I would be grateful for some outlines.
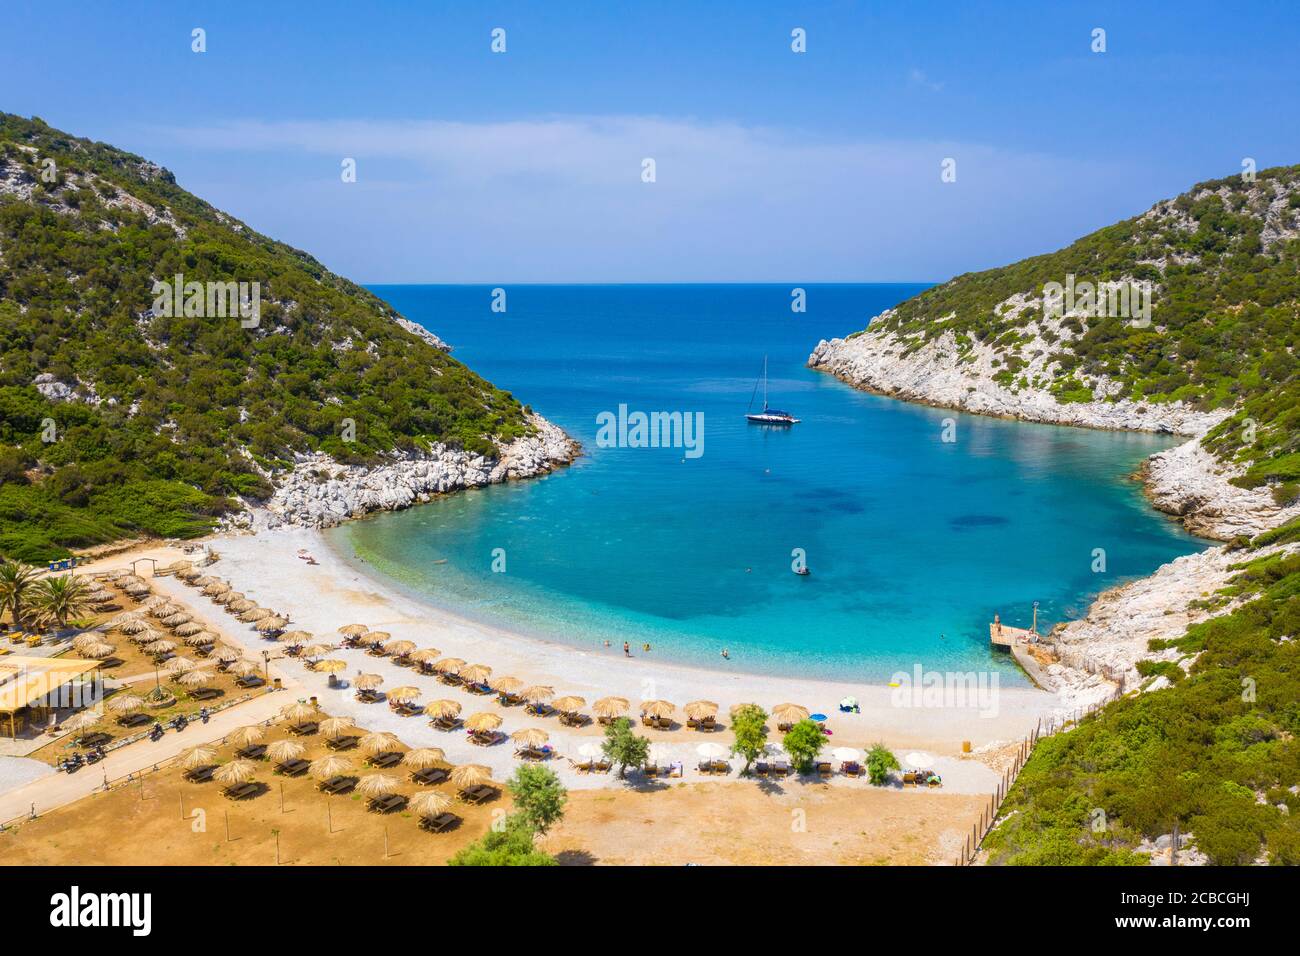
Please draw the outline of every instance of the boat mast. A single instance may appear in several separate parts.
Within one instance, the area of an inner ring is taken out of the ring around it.
[[[766,413],[768,409],[768,398],[767,375],[767,368],[768,358],[765,354],[764,363],[763,381],[764,387],[764,413]]]

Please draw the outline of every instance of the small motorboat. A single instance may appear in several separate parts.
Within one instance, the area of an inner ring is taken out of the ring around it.
[[[811,573],[810,569],[803,567],[803,568],[794,569],[794,573],[801,576],[809,576]]]

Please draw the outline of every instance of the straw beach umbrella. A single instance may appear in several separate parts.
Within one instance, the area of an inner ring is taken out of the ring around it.
[[[213,596],[227,592],[232,590],[231,585],[223,581],[218,580],[210,583],[203,587],[201,593],[208,596]]]
[[[650,716],[656,718],[665,718],[671,716],[674,712],[676,708],[672,703],[664,700],[651,700],[642,703],[640,710],[640,714]]]
[[[483,664],[470,664],[460,669],[459,675],[466,683],[478,685],[486,682],[490,676],[492,671],[491,667]]]
[[[301,758],[306,752],[306,748],[303,744],[289,740],[279,740],[269,745],[266,752],[268,757],[277,764],[281,764]]]
[[[364,635],[367,643],[381,643],[388,640],[391,636],[390,632],[380,631],[372,631]]]
[[[247,623],[251,623],[273,616],[273,612],[267,608],[255,607],[239,614],[238,619],[242,622]]]
[[[203,626],[193,621],[179,623],[174,629],[175,634],[182,637],[187,637],[201,632],[204,630]]]
[[[403,656],[408,655],[417,648],[415,643],[409,640],[400,639],[391,641],[385,645],[385,649],[390,655],[397,656]]]
[[[256,766],[253,761],[240,758],[232,761],[220,767],[214,772],[213,777],[219,782],[226,785],[233,785],[250,781],[256,773]]]
[[[460,669],[466,665],[466,661],[458,658],[450,657],[441,660],[433,665],[434,671],[442,675],[458,675]]]
[[[337,659],[326,659],[317,662],[314,667],[314,671],[326,673],[331,675],[339,673],[346,669],[347,665],[345,661]]]
[[[684,710],[688,717],[695,720],[700,720],[711,717],[715,717],[719,708],[719,704],[705,700],[701,700],[688,703],[685,705]]]
[[[217,660],[223,663],[232,664],[242,659],[242,653],[232,648],[222,648],[217,655]]]
[[[112,655],[115,649],[113,645],[103,641],[96,641],[84,644],[77,650],[83,657],[95,659],[104,659]]]
[[[193,620],[192,616],[187,613],[179,612],[162,619],[161,623],[170,628],[176,628],[189,623]]]
[[[103,713],[88,709],[83,710],[61,722],[61,726],[64,730],[71,731],[83,730],[99,723],[104,719]]]
[[[127,635],[135,635],[147,631],[153,630],[148,622],[139,617],[133,617],[122,622],[117,628]]]
[[[338,755],[329,755],[310,762],[309,771],[314,778],[324,780],[339,775],[350,769],[352,765],[348,759]]]
[[[251,661],[240,659],[231,664],[227,669],[228,672],[234,674],[239,677],[246,677],[257,673],[258,669],[258,665]]]
[[[381,686],[384,682],[384,678],[380,675],[376,674],[362,674],[354,679],[353,683],[358,689],[365,690],[375,690]]]
[[[171,603],[163,603],[153,606],[150,610],[150,614],[156,618],[165,618],[179,613],[183,613],[184,608],[179,605]]]
[[[179,761],[180,766],[186,769],[192,769],[212,763],[216,755],[216,750],[210,746],[199,745],[184,752]]]
[[[462,710],[462,705],[455,700],[439,699],[425,705],[425,713],[434,718],[458,717]]]
[[[158,639],[144,646],[143,650],[152,655],[159,656],[174,651],[178,645],[173,641],[162,639]]]
[[[332,645],[324,644],[314,644],[306,647],[302,650],[302,656],[309,658],[318,657],[331,651],[334,649]]]
[[[524,686],[524,682],[518,678],[511,676],[503,676],[491,680],[490,685],[492,690],[500,694],[509,694],[518,690]]]
[[[269,616],[263,618],[255,623],[254,628],[258,631],[264,633],[282,630],[288,622],[285,618],[274,616]]]
[[[244,613],[257,608],[257,605],[252,601],[245,598],[241,598],[238,600],[233,600],[225,606],[229,612],[236,615]]]
[[[247,725],[232,732],[229,739],[235,744],[242,748],[251,746],[258,743],[265,738],[265,729],[259,725]]]
[[[214,575],[203,574],[193,582],[196,586],[203,587],[217,583],[221,580]]]
[[[359,739],[359,749],[369,757],[379,753],[393,751],[402,745],[400,741],[394,734],[381,731],[366,733]]]
[[[410,702],[420,697],[422,692],[418,687],[410,686],[402,686],[391,690],[386,693],[387,698],[399,702]]]
[[[295,644],[304,644],[312,640],[314,636],[310,633],[302,630],[295,630],[285,632],[278,637],[279,641],[283,643]]]
[[[511,733],[511,740],[523,747],[539,747],[543,745],[550,739],[546,731],[538,728],[525,728]]]
[[[236,601],[243,600],[245,596],[241,593],[232,591],[227,591],[215,595],[211,598],[213,603],[220,606],[227,606]]]
[[[464,789],[487,783],[491,778],[491,771],[487,766],[472,764],[466,764],[454,768],[449,775],[451,781],[457,788]]]
[[[575,714],[585,706],[586,702],[584,698],[574,695],[567,695],[553,700],[552,703],[556,710],[566,714]]]
[[[326,739],[332,740],[343,736],[353,727],[353,723],[347,718],[341,717],[330,717],[321,722],[319,729]]]
[[[396,777],[388,774],[378,773],[372,773],[362,778],[355,787],[356,792],[367,797],[380,797],[388,795],[394,792],[400,787],[401,781]]]
[[[176,573],[176,576],[185,583],[192,586],[203,576],[200,570],[191,567],[183,570]]]
[[[146,645],[156,641],[165,639],[163,633],[151,627],[149,627],[130,635],[132,641],[140,645]]]
[[[490,712],[480,712],[470,715],[465,721],[465,727],[469,730],[475,732],[491,732],[497,730],[501,725],[503,721],[500,715]]]
[[[210,671],[202,669],[196,669],[181,675],[178,679],[178,683],[189,689],[196,689],[206,684],[212,680],[213,676]]]
[[[434,790],[427,790],[417,794],[411,799],[409,806],[417,815],[427,818],[433,818],[446,811],[452,804],[451,799],[441,792]]]
[[[441,651],[436,648],[423,648],[414,651],[409,654],[410,659],[419,663],[428,663],[434,661],[441,655]]]
[[[368,627],[361,624],[349,624],[338,628],[338,633],[348,637],[358,637],[368,632]]]
[[[782,724],[792,724],[808,718],[810,711],[805,707],[791,703],[781,703],[772,708],[772,716]]]
[[[185,636],[184,641],[188,646],[199,647],[214,643],[216,639],[216,635],[201,629]]]
[[[296,725],[304,723],[315,715],[316,711],[309,703],[298,701],[283,708],[279,714],[282,718]]]
[[[134,598],[138,598],[151,593],[151,587],[142,583],[129,585],[125,589],[125,593]]]
[[[598,699],[593,705],[593,710],[597,715],[608,719],[620,717],[626,714],[630,708],[630,702],[625,698],[614,696],[608,696]]]
[[[194,661],[180,657],[176,657],[167,661],[161,668],[162,672],[172,676],[178,676],[199,667]]]
[[[542,703],[551,699],[556,695],[552,686],[545,685],[532,685],[524,688],[520,692],[520,696],[530,703],[535,704]]]
[[[416,770],[421,770],[446,761],[444,753],[440,748],[417,748],[406,753],[402,760],[402,764]]]

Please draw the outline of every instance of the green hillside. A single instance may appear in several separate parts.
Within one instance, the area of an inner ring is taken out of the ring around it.
[[[54,130],[39,120],[0,114],[0,548],[0,554],[35,561],[132,534],[191,535],[207,531],[238,495],[257,498],[270,493],[269,474],[290,466],[292,453],[320,450],[350,463],[374,460],[380,453],[442,442],[483,453],[530,430],[520,404],[452,358],[434,342],[404,329],[390,305],[330,271],[305,253],[260,235],[179,187],[170,173],[137,156]],[[152,315],[156,282],[178,274],[188,281],[260,283],[260,319],[257,328],[243,328],[239,318]]]
[[[1222,457],[1250,466],[1237,483],[1247,486],[1300,480],[1300,360],[1295,351],[1300,335],[1300,165],[1260,171],[1252,183],[1238,176],[1202,183],[1143,214],[1097,231],[1060,250],[987,271],[964,274],[908,300],[877,323],[904,336],[910,350],[950,331],[964,357],[976,342],[992,345],[1001,363],[997,380],[1011,388],[1047,388],[1062,402],[1091,400],[1098,380],[1122,385],[1111,397],[1152,404],[1180,400],[1202,410],[1239,407],[1239,412],[1209,435],[1206,445]],[[1139,328],[1120,316],[1065,317],[1059,330],[1044,336],[1055,373],[1032,382],[1023,373],[1034,338],[1025,328],[1043,315],[1040,307],[1018,310],[1006,305],[1014,296],[1040,297],[1045,283],[1064,283],[1070,274],[1093,283],[1124,280],[1151,282],[1154,290],[1151,327]]]

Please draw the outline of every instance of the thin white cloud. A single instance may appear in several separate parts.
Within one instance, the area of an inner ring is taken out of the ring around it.
[[[1128,170],[1044,154],[1011,153],[982,143],[834,140],[788,129],[650,116],[560,117],[476,123],[437,120],[238,122],[154,130],[153,135],[184,150],[220,157],[224,183],[212,199],[264,231],[309,249],[346,273],[368,281],[662,281],[933,278],[1042,250],[1043,230],[1028,228],[1020,246],[1006,223],[1065,225],[1060,241],[1114,217],[1090,218],[1089,205]],[[343,156],[357,159],[358,183],[344,185],[337,174]],[[940,182],[940,163],[950,156],[958,161],[957,183]],[[657,182],[642,182],[642,160],[655,159]],[[382,245],[356,242],[362,235],[387,237]],[[183,178],[187,186],[203,194],[202,183]]]

